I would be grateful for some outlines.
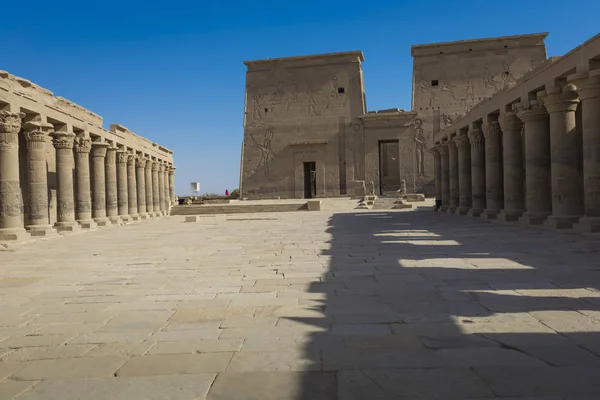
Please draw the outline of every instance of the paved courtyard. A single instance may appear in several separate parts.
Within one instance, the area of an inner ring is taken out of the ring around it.
[[[489,399],[588,400],[600,398],[600,242],[573,235],[485,222],[424,211],[336,213],[327,211],[202,217],[200,223],[182,223],[183,217],[173,217],[22,245],[0,251],[0,399],[139,399],[280,400]]]

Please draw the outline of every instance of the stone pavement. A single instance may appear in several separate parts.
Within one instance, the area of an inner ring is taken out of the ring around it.
[[[138,399],[279,400],[488,399],[587,400],[600,399],[600,242],[569,234],[488,222],[423,211],[374,211],[338,213],[324,211],[234,216],[206,216],[197,224],[183,223],[180,216],[42,241],[0,251],[0,399]]]

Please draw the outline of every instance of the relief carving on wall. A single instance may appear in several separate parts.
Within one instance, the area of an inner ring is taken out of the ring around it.
[[[293,86],[293,90],[289,96],[289,99],[286,106],[286,111],[289,111],[291,106],[299,103],[300,93],[300,89],[297,81],[294,81]]]
[[[483,75],[484,83],[485,88],[489,88],[494,89],[494,93],[499,91],[501,89],[500,84],[501,83],[496,82],[496,77],[492,74],[491,69],[490,63],[486,63],[484,67]]]
[[[326,109],[329,109],[331,105],[332,101],[336,101],[340,98],[339,85],[337,76],[334,75],[331,79],[330,84],[330,90],[329,95],[327,100]],[[343,102],[342,106],[345,106],[347,97],[343,95]]]
[[[443,128],[447,127],[451,125],[456,121],[466,115],[465,113],[455,113],[454,115],[444,114],[440,115],[442,116]]]
[[[420,89],[423,94],[428,94],[432,103],[436,101],[435,93],[431,84],[431,83],[427,80],[422,79],[422,75],[418,73],[418,79],[417,79]]]
[[[508,62],[504,62],[504,72],[501,76],[501,77],[504,82],[504,86],[507,87],[511,85],[512,84],[516,83],[516,79],[512,73],[511,70],[511,66]]]
[[[307,98],[307,112],[309,116],[314,116],[319,115],[319,113],[317,109],[317,103],[315,97],[315,95],[319,92],[315,90],[308,91],[310,90],[306,90]]]
[[[416,174],[420,177],[426,177],[425,164],[425,153],[432,153],[427,144],[429,140],[429,134],[425,135],[423,127],[423,122],[420,118],[416,118],[412,120],[411,124],[413,136],[413,139],[415,143]]]
[[[264,127],[258,125],[249,130],[248,137],[251,145],[258,149],[260,155],[258,163],[256,167],[252,172],[252,174],[256,173],[262,167],[264,171],[265,178],[269,179],[269,167],[268,165],[270,160],[276,156],[272,148],[272,141],[274,136],[275,130],[274,126],[271,125]]]
[[[443,69],[440,75],[440,79],[439,84],[440,82],[441,91],[449,93],[452,99],[456,100],[456,96],[454,91],[455,87],[456,86],[452,85],[447,77],[447,74],[445,69]]]
[[[262,113],[263,111],[262,107],[261,102],[264,96],[263,94],[257,94],[253,96],[253,108],[252,106],[253,112],[253,118],[254,120],[258,120],[262,119]]]

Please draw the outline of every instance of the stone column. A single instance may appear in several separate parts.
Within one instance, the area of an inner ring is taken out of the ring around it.
[[[28,236],[23,226],[22,218],[23,214],[23,202],[20,184],[19,161],[19,144],[18,135],[21,129],[21,119],[25,117],[25,113],[14,113],[2,110],[0,112],[0,240],[18,240]]]
[[[171,205],[176,205],[175,202],[175,197],[176,199],[175,193],[174,180],[174,176],[176,168],[174,166],[170,166],[169,171],[168,169],[169,196]]]
[[[146,159],[140,157],[136,157],[135,160],[136,173],[137,203],[138,209],[138,213],[141,219],[147,219],[148,217],[146,206],[146,192],[145,175],[145,171]]]
[[[578,95],[575,91],[575,85],[569,84],[561,88],[554,88],[537,93],[539,98],[549,114],[550,129],[551,177],[552,203],[552,215],[544,222],[544,226],[560,229],[571,229],[583,214],[583,177],[579,168],[581,155],[581,135],[577,129],[575,113],[579,102]]]
[[[457,147],[458,153],[458,166],[459,172],[458,176],[459,180],[459,206],[456,211],[457,214],[464,215],[472,208],[471,169],[471,156],[469,139],[467,135],[460,135],[454,138],[454,141]]]
[[[119,216],[123,222],[130,222],[131,218],[129,214],[128,195],[128,176],[127,165],[128,153],[122,150],[118,150],[116,159],[117,163],[117,207]]]
[[[586,233],[600,233],[600,70],[593,70],[588,73],[573,75],[568,79],[575,84],[582,104],[582,124],[583,172],[584,204],[584,215],[574,227],[575,230]]]
[[[522,134],[522,123],[515,112],[506,112],[501,120],[503,150],[502,154],[503,158],[503,177],[504,199],[504,209],[498,214],[498,219],[505,222],[518,220],[524,212],[524,203],[525,199],[524,188],[524,164]]]
[[[25,227],[32,236],[46,236],[55,233],[50,224],[49,215],[49,206],[47,176],[46,151],[46,144],[48,137],[48,133],[54,128],[51,124],[36,122],[31,122],[24,125],[24,134],[27,144],[27,167],[28,185],[27,198],[24,203],[27,210],[27,219]]]
[[[484,133],[485,153],[486,208],[481,215],[485,219],[492,220],[496,219],[499,213],[504,207],[503,170],[503,166],[502,131],[496,115],[490,115]]]
[[[75,221],[75,204],[73,175],[74,163],[73,150],[75,134],[67,132],[53,132],[53,144],[56,151],[57,200],[57,221],[54,227],[60,232],[73,232],[81,229],[80,225]]]
[[[105,161],[106,198],[106,214],[112,224],[120,224],[122,221],[119,216],[118,209],[117,179],[116,155],[118,149],[114,146],[108,146]]]
[[[145,172],[146,197],[146,207],[149,217],[153,217],[157,216],[154,210],[154,200],[153,192],[154,194],[153,185],[152,162],[150,159],[146,159]]]
[[[452,141],[448,143],[449,157],[449,179],[450,201],[449,207],[447,211],[449,213],[455,213],[458,208],[459,202],[459,181],[458,158],[458,151],[455,143]]]
[[[91,140],[87,138],[74,138],[75,162],[75,191],[76,195],[75,204],[75,217],[81,228],[90,229],[98,226],[92,218],[91,182],[90,181],[90,162],[89,157],[91,150]]]
[[[449,154],[448,143],[442,143],[439,150],[441,158],[441,175],[442,197],[442,204],[440,210],[441,212],[445,212],[448,210],[450,202],[450,196],[449,173]]]
[[[538,101],[532,100],[529,105],[519,106],[517,115],[524,125],[524,130],[526,177],[526,211],[519,220],[521,224],[541,224],[551,213],[551,186],[550,167],[551,169],[549,123],[548,114]]]
[[[169,215],[170,213],[171,203],[170,199],[169,180],[169,168],[170,168],[166,163],[164,166],[163,178],[165,205],[165,215]]]
[[[161,211],[160,202],[160,190],[158,172],[159,174],[159,163],[154,161],[152,163],[152,191],[153,205],[155,216],[159,216],[163,215]]]
[[[165,197],[165,184],[164,186],[165,181],[164,178],[165,168],[164,164],[160,163],[159,162],[158,169],[158,176],[159,198],[159,203],[160,211],[162,215],[167,215]]]
[[[482,121],[473,122],[469,131],[469,137],[471,148],[471,163],[472,193],[472,207],[468,214],[468,215],[477,217],[481,215],[486,207],[486,184],[485,180],[486,176],[485,165],[485,157],[484,136],[481,129]]]
[[[92,142],[92,148],[91,152],[92,162],[92,217],[98,226],[105,226],[110,225],[111,221],[107,217],[107,201],[106,190],[107,188],[105,176],[105,160],[107,153],[108,144],[104,142]]]
[[[137,187],[136,178],[135,154],[129,154],[127,160],[127,176],[128,198],[129,214],[133,221],[136,221],[140,219],[140,215],[138,213]]]
[[[434,172],[435,194],[435,202],[434,211],[438,211],[441,207],[442,197],[442,187],[441,164],[441,156],[440,149],[441,145],[437,145],[431,149],[433,153],[434,157]]]

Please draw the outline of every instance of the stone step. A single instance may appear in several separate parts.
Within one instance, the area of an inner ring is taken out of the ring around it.
[[[197,205],[190,205],[174,206],[171,210],[171,215],[197,215],[220,214],[260,213],[267,212],[281,212],[308,211],[307,203],[296,203],[294,204],[262,204],[244,205],[240,204],[218,205],[209,206]]]

